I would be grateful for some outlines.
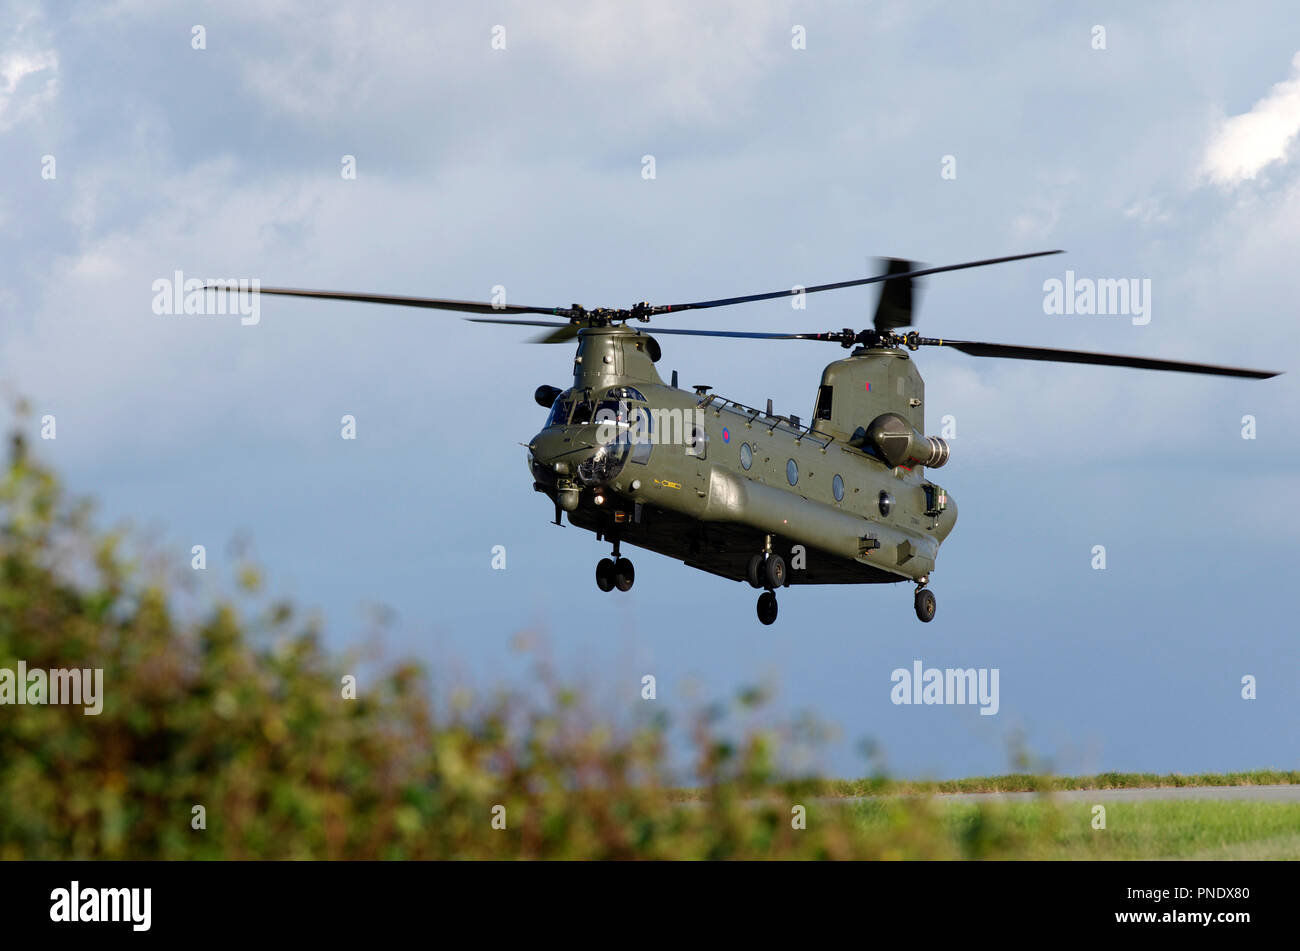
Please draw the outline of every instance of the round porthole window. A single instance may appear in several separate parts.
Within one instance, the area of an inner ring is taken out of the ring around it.
[[[797,484],[799,475],[797,464],[794,459],[789,459],[787,463],[787,478],[790,485],[793,486]]]
[[[894,500],[887,491],[881,490],[878,501],[879,510],[882,516],[888,516],[892,508]]]
[[[739,452],[741,465],[746,471],[751,468],[753,460],[753,452],[751,446],[747,443],[742,443]]]
[[[837,502],[842,501],[844,496],[844,483],[842,477],[837,474],[833,477],[832,486],[834,497]]]

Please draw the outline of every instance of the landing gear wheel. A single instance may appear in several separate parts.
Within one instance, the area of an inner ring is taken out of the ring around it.
[[[784,586],[786,579],[786,567],[783,558],[774,553],[767,558],[764,570],[764,576],[765,586],[772,590]]]
[[[747,578],[751,586],[756,589],[764,588],[764,555],[760,553],[753,556],[750,560],[747,571]]]
[[[925,588],[917,589],[914,601],[915,611],[919,620],[926,623],[930,622],[935,616],[937,604],[933,592]]]
[[[777,600],[774,592],[769,590],[760,595],[757,602],[757,615],[762,624],[771,625],[776,620],[778,612]]]
[[[609,592],[615,587],[615,562],[607,558],[599,561],[596,567],[596,583],[600,590],[604,592]]]
[[[620,591],[625,592],[631,589],[634,583],[635,575],[633,564],[630,560],[621,557],[613,564],[613,583]]]

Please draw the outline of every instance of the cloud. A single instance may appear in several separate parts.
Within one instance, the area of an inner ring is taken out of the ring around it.
[[[562,90],[565,100],[608,120],[620,120],[633,128],[667,119],[717,123],[742,108],[772,62],[790,52],[791,15],[788,2],[768,3],[759,10],[741,0],[728,0],[704,10],[686,0],[666,0],[646,5],[611,5],[594,0],[570,4],[563,18],[530,4],[513,4],[487,18],[477,11],[441,16],[435,30],[400,6],[320,14],[316,3],[287,1],[230,12],[259,34],[282,36],[289,25],[296,35],[268,56],[257,47],[242,58],[243,81],[250,92],[270,111],[299,121],[338,124],[396,108],[418,123],[420,117],[436,114],[440,126],[468,100],[480,127],[496,113],[503,124],[519,125],[521,117],[543,116],[553,124],[556,117],[547,99]],[[535,79],[524,87],[510,81],[517,63]],[[494,52],[491,46],[494,28],[503,30],[504,48]]]
[[[58,54],[52,49],[42,50],[29,48],[8,50],[0,54],[0,131],[7,131],[24,119],[34,114],[42,104],[49,102],[57,95],[57,84]],[[49,73],[38,88],[19,91],[26,77],[42,74]]]
[[[59,440],[33,443],[105,516],[157,524],[186,566],[191,543],[246,533],[273,574],[332,619],[331,640],[350,638],[361,599],[396,609],[395,642],[445,671],[448,655],[477,671],[496,669],[511,631],[564,611],[591,586],[548,564],[600,557],[590,536],[550,529],[547,500],[532,492],[521,446],[541,423],[532,388],[570,380],[572,348],[526,345],[526,333],[410,309],[263,299],[261,324],[153,315],[151,281],[164,276],[258,277],[267,283],[486,299],[502,283],[513,301],[542,305],[671,303],[860,275],[870,254],[900,254],[936,263],[1063,245],[1071,256],[940,276],[927,285],[917,328],[921,333],[1280,368],[1287,376],[1264,383],[967,357],[943,347],[920,351],[930,434],[955,415],[954,461],[936,474],[962,506],[958,528],[941,557],[941,620],[982,650],[1010,650],[1055,623],[1055,645],[1025,659],[1020,680],[1058,683],[1058,646],[1110,625],[1187,631],[1193,658],[1214,642],[1213,572],[1223,584],[1247,584],[1250,565],[1205,561],[1205,524],[1184,516],[1233,487],[1212,528],[1230,545],[1286,567],[1300,512],[1277,506],[1300,465],[1300,330],[1287,311],[1300,289],[1290,258],[1300,234],[1300,176],[1226,203],[1210,189],[1184,194],[1184,172],[1203,161],[1208,88],[1258,57],[1260,24],[1187,15],[1201,58],[1163,27],[1176,7],[1151,7],[1125,32],[1144,41],[1141,57],[1091,51],[1086,32],[918,3],[714,5],[698,12],[686,3],[447,6],[372,4],[363,17],[344,5],[272,0],[174,15],[163,1],[113,0],[2,22],[0,86],[13,118],[53,76],[60,91],[2,138],[0,209],[0,422],[6,392],[25,394],[39,416],[57,414]],[[586,605],[602,623],[565,632],[560,647],[616,678],[609,629],[676,679],[703,672],[706,695],[722,696],[774,665],[789,672],[789,696],[857,737],[865,728],[860,673],[889,662],[889,638],[864,656],[863,612],[888,624],[911,616],[907,589],[783,594],[781,624],[821,632],[799,643],[754,640],[748,597],[666,558],[633,555],[640,576],[632,600]],[[824,363],[845,355],[839,348],[664,336],[661,370],[751,404],[808,412]],[[820,331],[869,321],[876,295],[865,288],[812,296],[803,312],[782,301],[671,318],[671,326]],[[1041,282],[1070,268],[1083,277],[1152,277],[1156,302],[1152,323],[1044,316]],[[912,723],[875,731],[905,771],[992,772],[1002,765],[954,733],[911,743]],[[1128,707],[1081,728],[1042,691],[1025,709],[1062,735],[1101,735],[1114,761],[1153,765],[1123,730]],[[1276,745],[1245,751],[1230,729],[1199,754],[1206,769],[1282,755]],[[1273,649],[1287,628],[1283,604],[1256,599],[1251,649]],[[1239,107],[1242,112],[1288,74],[1289,44]],[[510,547],[508,582],[479,555],[499,542]],[[1026,552],[1014,585],[987,551]],[[1151,658],[1115,637],[1106,642],[1137,670]],[[1108,545],[1110,572],[1088,568],[1093,543]],[[40,179],[38,156],[58,153],[58,180]],[[339,439],[342,414],[358,418],[359,441]],[[958,155],[959,179],[940,178],[940,156]],[[207,50],[189,47],[193,21],[207,26]],[[342,154],[358,156],[358,179],[339,176]],[[641,179],[644,152],[658,156],[658,179]],[[507,26],[508,50],[489,48],[493,25]],[[808,49],[790,48],[792,24],[807,26]],[[1258,440],[1239,438],[1243,415],[1258,418]],[[45,50],[57,50],[57,68],[31,69]],[[860,769],[857,758],[836,753],[836,769]]]
[[[1260,170],[1272,163],[1285,160],[1300,128],[1300,51],[1293,57],[1291,76],[1285,81],[1275,84],[1266,96],[1258,101],[1249,112],[1229,118],[1223,123],[1207,149],[1202,166],[1202,173],[1218,185],[1231,186],[1248,179],[1255,179]]]

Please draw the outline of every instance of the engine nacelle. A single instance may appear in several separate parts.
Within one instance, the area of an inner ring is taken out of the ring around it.
[[[894,413],[885,413],[875,418],[866,429],[864,442],[872,445],[890,466],[913,465],[935,468],[943,466],[949,460],[950,450],[945,440],[939,437],[925,436],[915,430],[904,418]]]

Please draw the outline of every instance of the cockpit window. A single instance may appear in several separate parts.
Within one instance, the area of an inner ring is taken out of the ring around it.
[[[629,425],[630,415],[632,409],[626,399],[605,399],[598,404],[594,418],[596,422],[606,422],[617,423],[621,429]]]
[[[574,425],[579,425],[589,423],[592,421],[594,409],[593,405],[590,401],[584,400],[580,400],[575,404],[573,413],[570,422]]]
[[[568,418],[573,407],[572,394],[570,389],[560,394],[553,403],[544,428],[555,426],[563,426],[568,422]]]
[[[564,391],[555,399],[546,422],[546,427],[607,422],[615,422],[621,432],[633,423],[640,408],[632,404],[634,400],[644,403],[644,396],[633,387],[615,387],[608,390],[600,401],[575,398],[573,389]]]

